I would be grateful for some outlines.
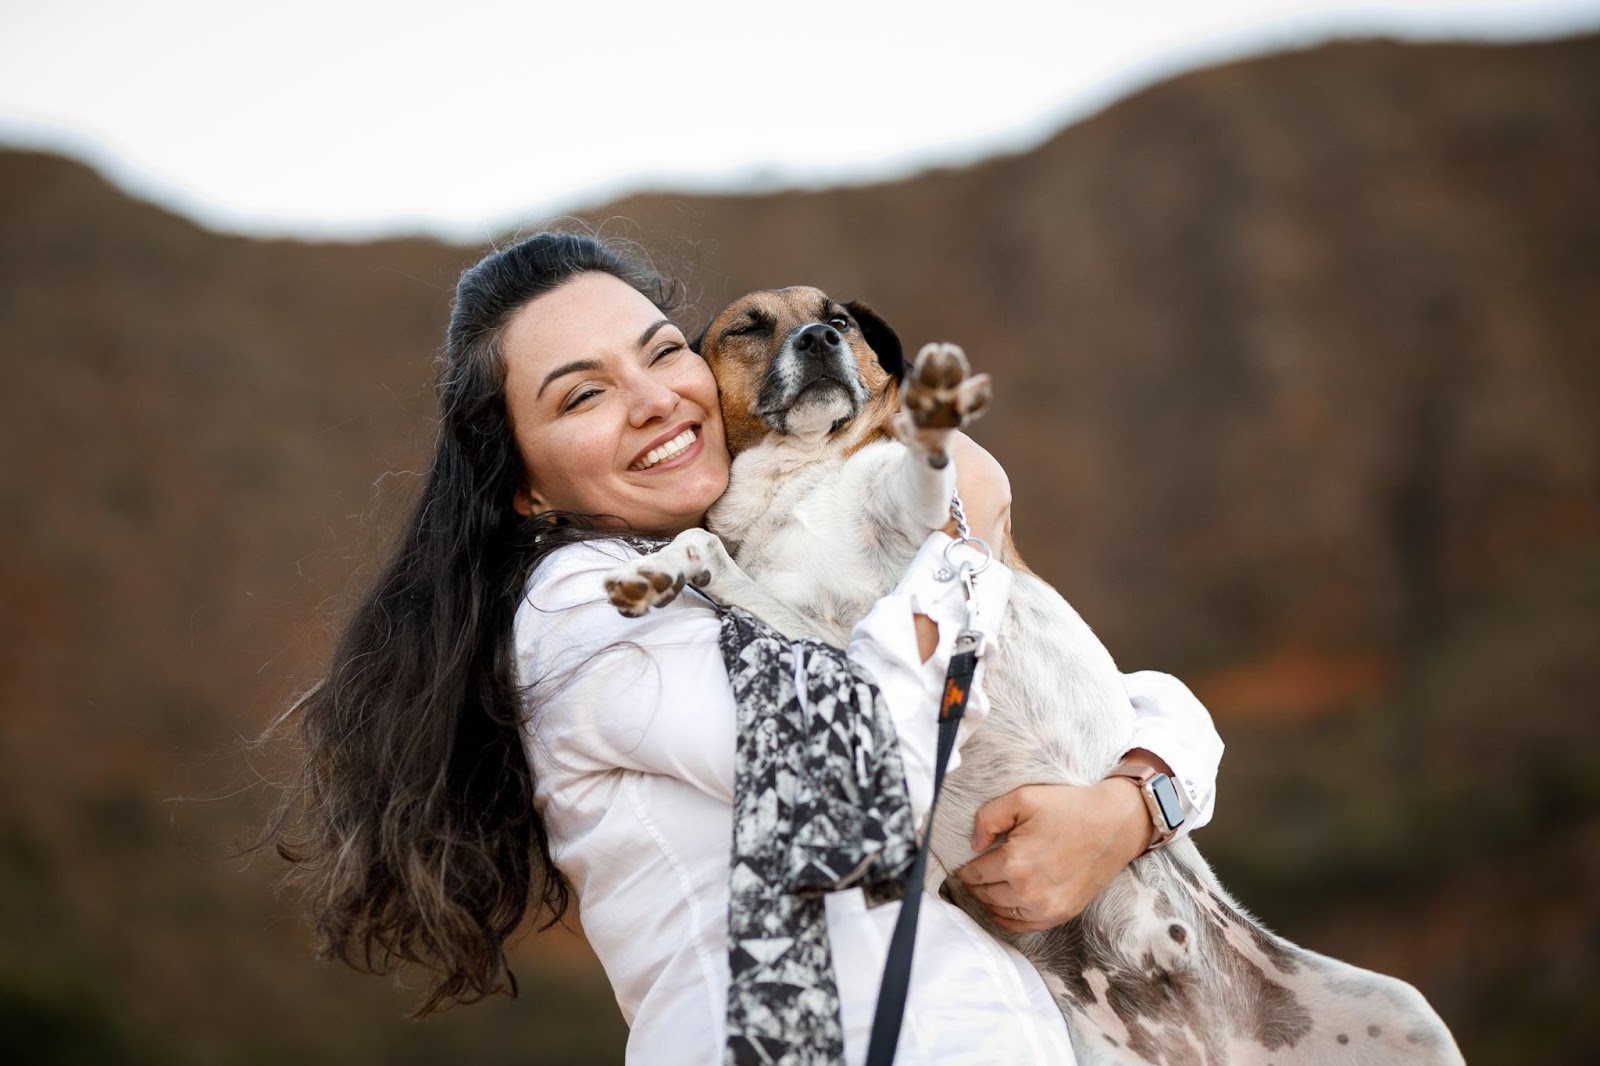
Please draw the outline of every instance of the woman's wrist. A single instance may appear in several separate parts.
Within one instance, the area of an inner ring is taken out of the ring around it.
[[[1129,859],[1136,858],[1149,850],[1153,841],[1157,839],[1155,822],[1142,785],[1133,778],[1119,774],[1105,778],[1101,783],[1123,781],[1132,787],[1136,801],[1135,808],[1129,816],[1130,833],[1142,832],[1143,841]],[[1169,779],[1173,776],[1171,768],[1164,759],[1149,750],[1137,748],[1127,752],[1119,763],[1118,772],[1129,765],[1146,767],[1158,774],[1166,775]],[[1164,843],[1171,837],[1167,833],[1159,842]]]
[[[1142,791],[1136,782],[1127,777],[1109,777],[1092,786],[1103,794],[1105,807],[1111,814],[1113,829],[1110,853],[1119,862],[1119,868],[1132,862],[1147,850],[1152,836],[1151,821]]]

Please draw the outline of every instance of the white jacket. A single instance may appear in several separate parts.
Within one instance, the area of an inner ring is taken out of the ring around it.
[[[576,889],[584,932],[604,967],[630,1030],[626,1061],[634,1066],[707,1065],[722,1062],[728,977],[727,922],[735,711],[719,649],[720,622],[714,608],[692,591],[641,619],[623,618],[605,599],[601,578],[632,550],[611,541],[559,548],[532,575],[515,626],[519,680],[533,687],[535,712],[524,737],[553,857]],[[1035,969],[1017,951],[991,938],[957,908],[932,896],[924,901],[897,1063],[1063,1064],[1074,1061],[1063,1021]],[[965,614],[958,583],[932,580],[950,538],[933,533],[898,586],[856,628],[847,653],[877,680],[898,732],[914,816],[922,821],[931,795],[937,707],[950,650]],[[1127,675],[1137,725],[1126,746],[1150,749],[1172,766],[1188,806],[1188,830],[1209,821],[1222,745],[1203,706],[1176,680],[1158,673]],[[866,909],[859,889],[829,895],[827,914],[849,1064],[863,1062],[885,956],[899,904]],[[998,564],[977,582],[984,618],[1001,618],[1011,578]],[[940,624],[940,647],[922,663],[912,620],[918,612]],[[957,743],[987,714],[980,669]]]

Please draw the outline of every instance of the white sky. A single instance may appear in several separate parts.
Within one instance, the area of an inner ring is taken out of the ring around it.
[[[0,0],[0,143],[58,150],[94,163],[126,187],[222,230],[346,238],[413,230],[480,242],[519,222],[591,205],[637,188],[732,189],[868,180],[1026,147],[1137,88],[1194,66],[1343,36],[1382,35],[1419,39],[1531,39],[1600,28],[1600,0],[1059,0],[1055,3],[832,0],[782,4],[693,0],[656,2],[456,0],[434,4],[330,0]]]

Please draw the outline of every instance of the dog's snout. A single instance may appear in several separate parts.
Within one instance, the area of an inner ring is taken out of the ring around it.
[[[802,329],[794,341],[794,347],[797,352],[808,355],[825,355],[838,351],[842,344],[842,337],[833,327],[820,323],[815,323]]]

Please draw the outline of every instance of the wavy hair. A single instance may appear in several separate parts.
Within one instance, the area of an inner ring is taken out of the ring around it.
[[[567,542],[616,535],[596,529],[591,518],[547,512],[524,519],[512,507],[514,492],[528,481],[507,414],[501,339],[511,317],[528,302],[582,273],[606,272],[628,283],[668,315],[677,306],[679,289],[611,242],[580,233],[541,232],[493,252],[463,273],[457,287],[444,350],[437,360],[438,436],[421,494],[377,578],[356,604],[336,643],[326,675],[287,709],[270,732],[292,738],[299,760],[263,839],[292,864],[285,881],[301,890],[320,955],[378,975],[417,965],[431,977],[414,1017],[518,989],[503,947],[530,908],[558,922],[571,902],[571,886],[552,863],[545,829],[534,809],[534,780],[521,742],[534,698],[518,688],[514,667],[513,620],[529,574],[545,555]]]

